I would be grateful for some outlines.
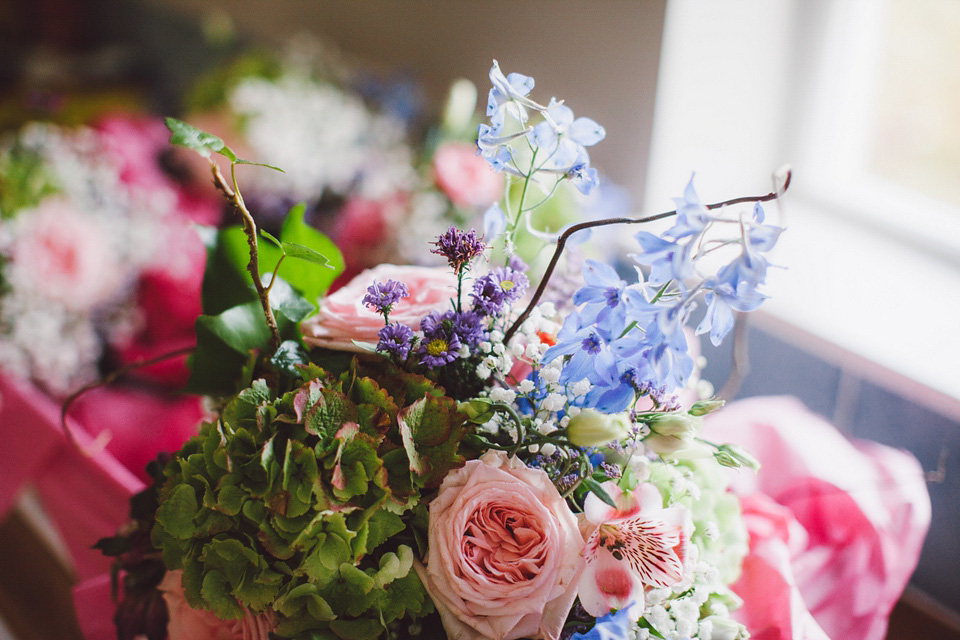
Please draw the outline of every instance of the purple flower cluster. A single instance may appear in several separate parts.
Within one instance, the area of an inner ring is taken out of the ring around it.
[[[529,285],[529,281],[526,275],[520,271],[508,266],[494,269],[476,280],[471,297],[473,301],[474,309],[489,315],[498,315],[506,305],[521,298]]]
[[[451,225],[447,232],[438,236],[437,241],[433,243],[437,248],[430,252],[446,257],[450,265],[458,275],[466,268],[473,259],[482,254],[486,246],[481,237],[477,238],[475,230],[464,232]]]
[[[377,350],[387,353],[395,357],[399,360],[406,360],[412,347],[414,336],[413,330],[404,324],[396,323],[387,325],[380,330],[378,334],[379,340],[377,346]]]
[[[367,288],[367,292],[362,300],[363,304],[383,315],[387,316],[394,305],[400,300],[409,296],[408,289],[404,283],[389,279],[386,283],[375,282]]]

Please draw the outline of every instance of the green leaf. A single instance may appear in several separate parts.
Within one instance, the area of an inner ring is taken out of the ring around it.
[[[273,165],[241,159],[237,158],[234,162],[236,164],[250,165],[263,167],[268,168],[282,173],[286,173],[283,169]]]
[[[604,489],[601,484],[591,477],[587,476],[583,480],[584,485],[593,493],[606,504],[617,509],[617,504]]]
[[[195,530],[194,520],[199,508],[194,488],[186,484],[181,484],[176,486],[161,504],[157,513],[157,522],[167,534],[175,538],[183,540],[191,538]]]
[[[270,233],[262,229],[259,230],[260,235],[269,241],[275,246],[279,248],[281,247],[281,242]]]
[[[230,593],[230,585],[226,577],[220,571],[209,571],[204,576],[201,589],[202,598],[212,613],[222,620],[232,620],[242,618],[244,612],[242,608]]]
[[[343,640],[369,640],[378,638],[384,633],[385,629],[379,621],[367,618],[362,618],[353,620],[341,619],[334,620],[330,622],[330,628],[337,636]]]
[[[401,410],[398,415],[399,430],[409,462],[409,469],[413,473],[415,485],[429,488],[438,486],[449,470],[462,465],[465,459],[457,452],[459,443],[467,431],[465,425],[466,417],[457,410],[457,403],[449,397],[436,397],[426,393],[422,398]]]
[[[281,247],[287,256],[302,260],[333,269],[334,267],[326,256],[311,248],[298,244],[287,242],[282,242]]]
[[[285,260],[280,268],[279,275],[303,295],[309,302],[314,303],[325,294],[335,279],[343,272],[345,265],[342,255],[334,243],[326,236],[304,222],[305,206],[301,204],[293,208],[288,214],[282,227],[280,236],[285,250],[290,256],[300,258],[294,261]],[[269,266],[271,271],[276,265],[275,259]],[[318,269],[316,264],[322,264],[328,268]],[[295,246],[303,247],[290,249],[287,246]],[[321,258],[325,261],[321,263],[315,261]]]
[[[234,152],[226,145],[222,139],[212,134],[202,131],[183,121],[168,117],[165,121],[167,128],[171,132],[170,143],[188,148],[207,158],[213,153],[218,153],[234,163],[238,160]]]

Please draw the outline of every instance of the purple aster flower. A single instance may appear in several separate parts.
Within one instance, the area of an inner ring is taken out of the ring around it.
[[[477,238],[475,230],[467,232],[462,231],[451,225],[447,232],[438,236],[437,241],[433,243],[437,248],[430,251],[448,258],[448,262],[457,274],[467,267],[472,260],[483,252],[486,246],[481,237]]]
[[[499,267],[478,278],[474,284],[474,289],[472,295],[474,308],[488,315],[495,315],[501,312],[504,305],[518,300],[524,293],[529,285],[529,280],[523,273],[510,267]]]
[[[484,323],[485,316],[475,311],[470,311],[458,312],[449,311],[444,315],[453,321],[453,331],[459,339],[461,343],[472,347],[476,345],[487,338],[487,333]]]
[[[454,321],[447,315],[434,311],[427,315],[421,322],[423,337],[418,353],[421,363],[432,369],[446,365],[458,358],[462,342],[454,330]]]
[[[405,360],[408,356],[411,349],[414,333],[411,328],[403,324],[397,323],[387,325],[378,332],[379,340],[377,347],[378,351],[385,352],[395,357],[400,360]]]
[[[367,292],[362,301],[365,305],[386,316],[398,301],[409,296],[408,289],[404,283],[390,279],[385,283],[375,282],[367,288]]]

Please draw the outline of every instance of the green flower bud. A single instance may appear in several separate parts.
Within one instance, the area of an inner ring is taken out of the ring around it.
[[[732,468],[749,467],[755,472],[760,469],[760,462],[754,457],[737,445],[728,443],[719,446],[714,455],[719,464]]]
[[[458,403],[458,411],[466,416],[470,422],[481,424],[490,420],[494,416],[494,411],[489,400],[481,398],[477,398],[472,400]]]
[[[664,436],[668,436],[686,440],[692,439],[699,431],[703,420],[698,416],[687,413],[675,412],[673,413],[662,413],[656,414],[647,419],[647,423],[650,427],[652,433]]]
[[[475,113],[478,95],[476,86],[469,80],[461,78],[453,82],[449,90],[442,118],[442,125],[445,130],[453,134],[458,134],[465,131],[469,128]]]
[[[630,432],[630,420],[623,414],[605,414],[590,408],[586,408],[571,418],[567,428],[568,437],[575,445],[585,447],[602,445],[626,437]]]
[[[703,416],[718,410],[724,406],[725,402],[724,400],[716,399],[712,399],[708,400],[705,400],[694,403],[688,412],[690,415],[697,416]]]

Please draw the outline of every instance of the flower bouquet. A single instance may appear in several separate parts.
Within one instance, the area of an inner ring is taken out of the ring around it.
[[[487,212],[484,234],[450,227],[428,246],[444,267],[380,265],[325,297],[338,260],[328,240],[304,224],[302,207],[289,215],[278,237],[258,230],[235,175],[243,161],[221,138],[170,119],[171,142],[229,162],[229,177],[211,161],[214,182],[244,222],[213,240],[189,388],[212,396],[217,415],[179,450],[152,465],[153,484],[131,501],[131,524],[97,546],[115,559],[119,638],[407,638],[743,638],[747,631],[730,617],[739,600],[729,588],[747,551],[747,533],[721,467],[756,467],[756,460],[734,444],[710,444],[698,436],[702,418],[722,404],[708,398],[680,404],[696,367],[684,327],[701,298],[707,306],[695,330],[719,342],[732,327],[734,314],[761,305],[767,258],[782,229],[766,222],[762,202],[775,201],[787,186],[788,173],[769,194],[704,205],[689,184],[674,211],[651,217],[593,220],[568,226],[553,239],[553,256],[536,277],[515,253],[532,215],[565,183],[589,193],[599,182],[586,149],[606,135],[602,127],[554,99],[545,104],[532,100],[533,78],[504,73],[494,61],[485,123],[478,131],[478,155],[508,178],[503,200]],[[590,258],[582,263],[583,283],[571,299],[560,300],[551,285],[569,239],[601,226],[646,223],[660,218],[673,223],[658,235],[640,230],[634,264],[620,270]],[[720,267],[705,272],[705,255]]]

